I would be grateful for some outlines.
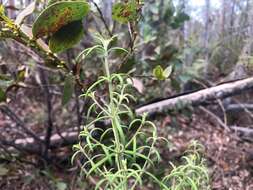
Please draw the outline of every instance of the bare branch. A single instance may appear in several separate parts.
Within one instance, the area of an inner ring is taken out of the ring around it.
[[[157,102],[137,108],[135,111],[137,115],[140,115],[146,112],[146,113],[151,114],[157,112],[161,112],[164,110],[169,110],[182,109],[188,106],[197,106],[205,103],[208,101],[214,101],[218,99],[223,99],[227,97],[232,96],[253,88],[253,77],[250,77],[250,78],[239,80],[232,82],[225,83],[220,85],[195,92],[188,94],[186,94],[172,98],[170,98]]]

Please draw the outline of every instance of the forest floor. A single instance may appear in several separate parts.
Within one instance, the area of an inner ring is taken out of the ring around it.
[[[159,118],[158,126],[160,130],[160,134],[169,139],[173,146],[170,150],[165,149],[161,150],[163,158],[175,160],[181,157],[189,144],[190,140],[197,140],[205,146],[205,159],[206,157],[211,181],[211,186],[213,190],[253,190],[253,143],[247,142],[234,133],[226,131],[216,123],[210,117],[200,110],[194,112],[190,118],[182,115],[177,116],[176,124],[172,124],[173,119],[169,116],[166,116]],[[51,190],[49,189],[64,190],[68,185],[68,189],[77,190],[86,189],[87,184],[80,179],[77,167],[74,167],[69,164],[62,164],[64,168],[50,167],[42,169],[29,164],[20,160],[4,161],[0,161],[0,189],[7,190]],[[59,154],[71,156],[71,147],[59,149]],[[32,156],[26,156],[25,158],[30,161],[36,161],[36,157]],[[4,116],[0,116],[2,125],[4,122]],[[68,169],[64,166],[69,165]]]

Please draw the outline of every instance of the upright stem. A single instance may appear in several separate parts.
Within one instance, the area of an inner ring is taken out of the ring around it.
[[[114,135],[116,147],[116,153],[115,162],[117,163],[117,167],[119,171],[124,171],[125,167],[124,169],[123,159],[124,159],[121,149],[121,143],[118,128],[121,127],[117,111],[115,105],[113,101],[113,88],[112,84],[110,71],[109,68],[108,55],[106,52],[104,60],[104,68],[106,76],[108,79],[109,94],[110,100],[110,109],[112,110],[109,110],[112,117],[111,118],[112,127]],[[128,190],[127,180],[123,179],[122,182],[123,185],[122,190]]]

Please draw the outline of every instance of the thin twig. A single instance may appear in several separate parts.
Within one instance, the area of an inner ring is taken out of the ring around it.
[[[100,18],[104,25],[106,30],[111,38],[113,35],[106,21],[102,12],[97,3],[92,0],[91,1],[91,2],[96,8],[100,16]]]
[[[220,118],[210,111],[202,106],[200,106],[200,109],[206,113],[213,118],[215,119],[213,120],[216,120],[218,124],[228,131],[232,131],[230,129]]]

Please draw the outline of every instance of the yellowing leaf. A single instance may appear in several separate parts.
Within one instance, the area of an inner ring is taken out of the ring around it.
[[[158,66],[157,65],[153,71],[153,75],[159,80],[164,80],[168,78],[171,74],[173,70],[173,67],[172,66],[168,66],[165,70],[159,65]]]
[[[153,75],[159,80],[164,80],[165,79],[163,75],[164,70],[163,69],[160,65],[159,65],[155,67],[153,71]]]
[[[0,15],[4,15],[4,7],[1,3],[0,6]]]

